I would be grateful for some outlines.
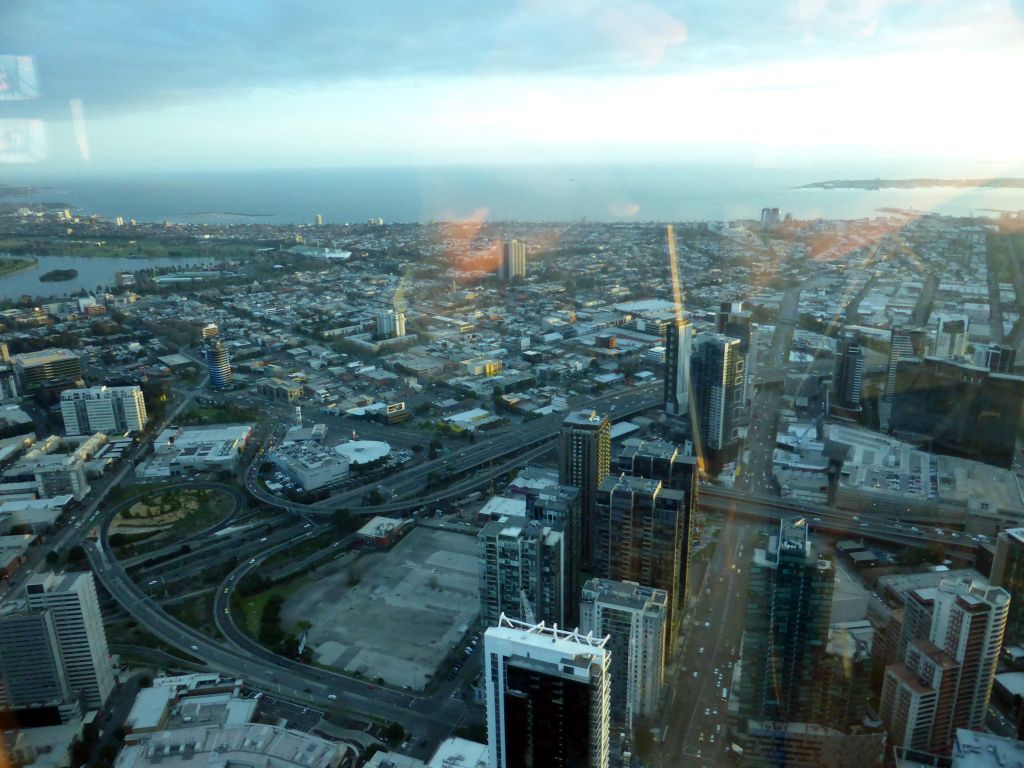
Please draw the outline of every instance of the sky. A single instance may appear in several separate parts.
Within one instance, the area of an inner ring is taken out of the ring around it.
[[[912,160],[961,163],[993,177],[1024,160],[1024,104],[1017,93],[1024,68],[1024,0],[678,0],[521,0],[513,2],[466,0],[343,2],[336,0],[146,0],[4,0],[0,5],[0,54],[28,57],[37,82],[33,99],[0,99],[0,158],[21,166],[18,171],[103,173],[174,170],[398,165],[733,162],[742,165],[795,167],[834,159],[877,163]]]

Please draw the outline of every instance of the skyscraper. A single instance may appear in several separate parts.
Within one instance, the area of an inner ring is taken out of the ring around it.
[[[672,654],[675,640],[678,635],[685,599],[686,580],[691,542],[691,518],[686,491],[667,489],[657,480],[626,476],[608,476],[597,490],[594,521],[595,547],[593,554],[593,573],[600,578],[634,582],[666,591],[669,595],[668,612],[668,654]]]
[[[635,717],[647,717],[655,713],[664,680],[668,623],[668,592],[640,585],[634,582],[599,579],[588,580],[582,590],[579,632],[609,638],[606,648],[611,654],[609,673],[611,681],[611,718],[614,723],[630,728]]]
[[[747,612],[742,647],[742,674],[740,688],[740,713],[747,717],[787,722],[816,722],[815,702],[819,671],[825,663],[834,579],[833,564],[813,552],[806,521],[801,517],[781,521],[778,533],[770,538],[767,549],[755,549],[747,597]]]
[[[666,343],[664,395],[664,409],[667,414],[675,416],[687,416],[689,411],[690,382],[691,374],[690,370],[693,333],[692,327],[684,318],[669,326]]]
[[[232,381],[232,372],[230,364],[230,359],[227,349],[220,340],[215,339],[206,346],[204,351],[209,377],[209,383],[211,387],[220,389],[229,386]]]
[[[513,239],[509,242],[502,243],[499,256],[498,275],[499,279],[509,281],[515,278],[526,277],[526,244]]]
[[[905,358],[921,358],[928,354],[929,336],[927,329],[909,326],[893,325],[890,331],[890,345],[886,383],[884,394],[885,399],[891,401],[897,389],[897,369],[899,361]]]
[[[1009,593],[1011,600],[1008,612],[1004,643],[1009,646],[1024,643],[1024,528],[1015,528],[1002,531],[998,535],[995,554],[992,567],[990,581],[992,585],[1004,588]]]
[[[948,752],[957,728],[980,728],[984,724],[996,668],[1005,630],[1010,597],[1006,590],[965,579],[950,578],[942,581],[938,587],[910,590],[905,603],[901,642],[905,649],[903,662],[886,667],[879,713],[896,745]]]
[[[594,514],[597,489],[609,473],[611,454],[610,443],[611,423],[607,416],[599,415],[596,411],[581,410],[571,412],[564,418],[560,434],[559,455],[559,483],[580,488],[580,525],[578,534],[580,551],[573,554],[577,564],[590,563],[594,546],[592,523]]]
[[[553,768],[607,768],[609,763],[610,653],[605,647],[607,639],[554,629],[541,624],[532,625],[502,617],[498,626],[487,630],[484,638],[489,756],[489,768],[526,768],[530,766],[549,766]]]
[[[832,400],[833,406],[841,412],[859,412],[862,408],[861,403],[862,391],[865,369],[865,358],[858,339],[854,334],[847,334],[840,340],[837,348],[833,381],[833,393]]]
[[[695,397],[697,428],[704,448],[720,452],[736,445],[738,438],[738,426],[744,409],[744,360],[739,351],[740,341],[717,334],[702,333],[695,337],[690,365],[691,397]]]
[[[481,621],[486,626],[496,626],[502,614],[524,621],[545,623],[566,626],[568,622],[566,587],[569,582],[565,555],[566,543],[562,531],[522,517],[507,517],[484,526],[477,536]]]
[[[969,316],[961,314],[956,315],[938,314],[931,319],[935,329],[933,340],[933,354],[940,357],[960,359],[965,357],[967,353],[969,322]]]
[[[976,348],[974,363],[993,372],[1004,373],[1013,373],[1016,359],[1016,351],[1012,346],[995,344],[984,345]]]
[[[30,609],[50,612],[65,676],[72,696],[82,696],[85,704],[92,710],[102,707],[114,686],[113,672],[92,573],[75,573],[38,575],[29,580],[25,588],[27,602]]]
[[[142,431],[145,427],[147,416],[144,398],[141,388],[135,385],[111,387],[103,386],[66,390],[61,393],[60,405],[67,435],[90,435],[96,432],[113,433]]]
[[[391,308],[377,310],[376,319],[378,334],[381,338],[398,338],[406,335],[406,318],[404,312]]]

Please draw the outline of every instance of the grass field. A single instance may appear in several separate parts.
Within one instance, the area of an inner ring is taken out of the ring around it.
[[[255,638],[259,637],[263,609],[269,599],[275,595],[280,595],[286,599],[294,592],[311,581],[311,577],[303,576],[285,584],[276,586],[248,598],[244,598],[241,603],[241,618],[236,616],[236,620],[243,631]],[[286,632],[289,627],[285,627]]]
[[[242,243],[200,242],[185,240],[146,238],[111,238],[104,240],[89,238],[61,237],[45,237],[29,238],[7,237],[0,239],[0,253],[44,255],[67,255],[109,257],[165,257],[186,259],[191,258],[209,257],[227,259],[236,259],[249,256],[253,246]]]
[[[30,257],[26,258],[16,258],[0,257],[0,277],[6,276],[32,267],[36,264],[35,260]]]

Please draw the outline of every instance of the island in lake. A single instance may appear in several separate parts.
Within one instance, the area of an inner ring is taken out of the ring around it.
[[[944,187],[967,188],[993,188],[1024,189],[1024,178],[1009,178],[975,179],[947,179],[929,178],[895,179],[839,180],[820,181],[798,187],[800,189],[853,189],[876,190],[891,188],[902,188],[906,189]]]
[[[39,278],[39,282],[62,282],[72,280],[78,276],[78,271],[74,269],[54,269],[42,274]]]

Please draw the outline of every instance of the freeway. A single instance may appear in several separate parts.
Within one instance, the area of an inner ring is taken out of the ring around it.
[[[896,544],[923,546],[930,542],[939,542],[948,550],[966,557],[973,556],[979,545],[978,541],[964,533],[942,529],[922,527],[897,520],[880,519],[875,517],[861,519],[846,512],[781,498],[739,492],[718,486],[702,485],[697,498],[701,511],[739,516],[755,520],[779,520],[785,517],[804,516],[813,528]]]

